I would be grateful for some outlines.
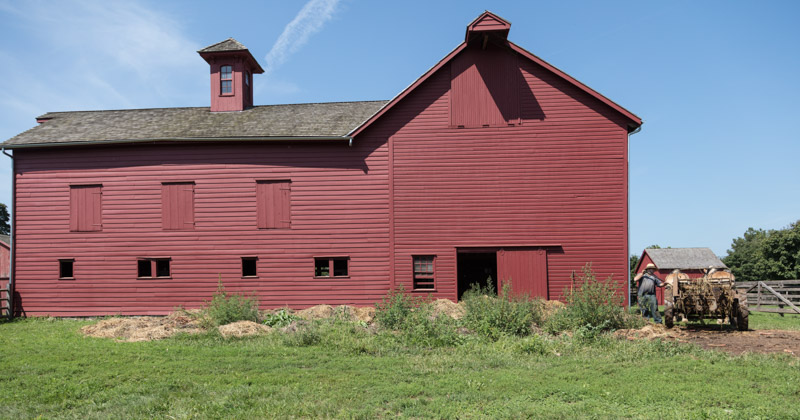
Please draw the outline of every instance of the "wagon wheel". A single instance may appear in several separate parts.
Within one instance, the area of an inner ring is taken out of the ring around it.
[[[731,327],[736,328],[738,327],[738,317],[740,312],[740,308],[738,304],[738,301],[734,300],[731,307],[730,313],[728,314],[729,322],[731,326]]]
[[[749,326],[749,311],[747,308],[743,308],[739,307],[736,315],[737,323],[737,327],[739,331],[747,331]]]
[[[664,323],[667,329],[668,328],[672,328],[674,325],[674,312],[673,308],[666,308],[664,314]]]

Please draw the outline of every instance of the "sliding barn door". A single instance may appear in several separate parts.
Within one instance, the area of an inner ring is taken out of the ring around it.
[[[542,249],[525,250],[505,249],[498,250],[498,275],[499,279],[498,288],[500,291],[505,283],[511,282],[512,290],[515,294],[525,293],[532,297],[548,298],[547,275],[547,264],[546,251]]]

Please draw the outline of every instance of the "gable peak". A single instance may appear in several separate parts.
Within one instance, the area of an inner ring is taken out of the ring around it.
[[[467,26],[465,40],[468,42],[472,38],[478,35],[487,35],[492,34],[500,37],[503,39],[507,39],[508,31],[509,33],[511,23],[508,21],[487,10],[480,15]]]

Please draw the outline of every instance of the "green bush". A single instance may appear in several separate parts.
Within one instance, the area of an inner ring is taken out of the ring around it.
[[[247,296],[240,294],[230,294],[226,292],[220,280],[218,287],[211,300],[206,302],[206,306],[204,310],[204,326],[209,327],[224,325],[234,322],[241,321],[250,321],[257,322],[259,317],[258,306],[258,302],[255,296]]]
[[[624,297],[617,289],[617,285],[611,276],[605,280],[597,280],[589,262],[582,268],[582,274],[579,279],[572,278],[573,287],[565,291],[565,295],[567,304],[565,308],[552,316],[545,325],[545,329],[552,333],[572,329],[584,328],[589,335],[593,334],[595,330],[609,330],[642,326],[641,321],[639,317],[629,315],[623,306]]]
[[[284,333],[283,338],[284,344],[288,346],[303,347],[315,345],[321,342],[322,338],[322,334],[321,327],[319,322],[312,322],[314,323],[304,324],[299,326],[296,331]]]
[[[404,320],[400,327],[401,334],[401,338],[407,345],[421,347],[440,347],[455,346],[460,344],[464,341],[464,337],[458,333],[458,326],[453,318],[446,315],[441,315],[437,317],[433,316],[431,303],[420,303]]]
[[[282,308],[282,309],[266,315],[264,318],[263,324],[272,327],[277,328],[281,328],[286,326],[300,318],[290,312],[286,308]]]
[[[524,336],[531,334],[531,325],[541,321],[544,307],[542,299],[531,299],[526,295],[513,295],[511,291],[511,283],[506,283],[497,297],[492,287],[480,288],[475,285],[465,293],[462,299],[466,308],[465,315],[461,321],[465,327],[482,336],[495,340],[507,335]]]
[[[376,309],[375,320],[381,327],[393,330],[400,329],[406,320],[417,306],[421,304],[421,299],[412,296],[406,293],[404,287],[401,285],[394,290],[390,290],[387,295],[383,298],[381,303],[376,304]]]

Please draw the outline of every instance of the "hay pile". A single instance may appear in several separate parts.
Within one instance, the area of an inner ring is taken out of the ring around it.
[[[566,306],[563,302],[556,300],[548,300],[544,302],[544,317],[548,317],[562,309]]]
[[[437,317],[443,314],[457,320],[462,318],[466,314],[466,310],[463,303],[455,303],[448,299],[437,299],[432,302],[433,314],[434,317]]]
[[[231,337],[240,337],[251,336],[268,333],[272,331],[272,328],[266,325],[259,324],[252,321],[239,321],[227,325],[219,326],[218,330],[221,335],[226,338]]]
[[[333,316],[336,310],[331,305],[323,304],[321,305],[317,305],[306,309],[300,310],[294,313],[299,317],[308,320],[312,320],[329,318]]]
[[[338,316],[346,320],[359,321],[370,323],[374,318],[376,311],[375,307],[354,307],[346,305],[335,307],[326,304],[322,304],[301,310],[295,312],[295,315],[305,320],[312,320],[332,318]]]
[[[671,332],[662,324],[649,324],[639,329],[623,329],[614,331],[613,335],[618,338],[631,340],[642,339],[647,339],[649,340],[663,338],[671,338],[672,336]]]
[[[113,318],[103,320],[95,324],[82,327],[81,332],[86,336],[105,338],[112,338],[117,340],[130,342],[158,340],[172,336],[178,333],[187,333],[191,334],[203,332],[198,318],[186,312],[175,312],[166,317],[147,317]]]

